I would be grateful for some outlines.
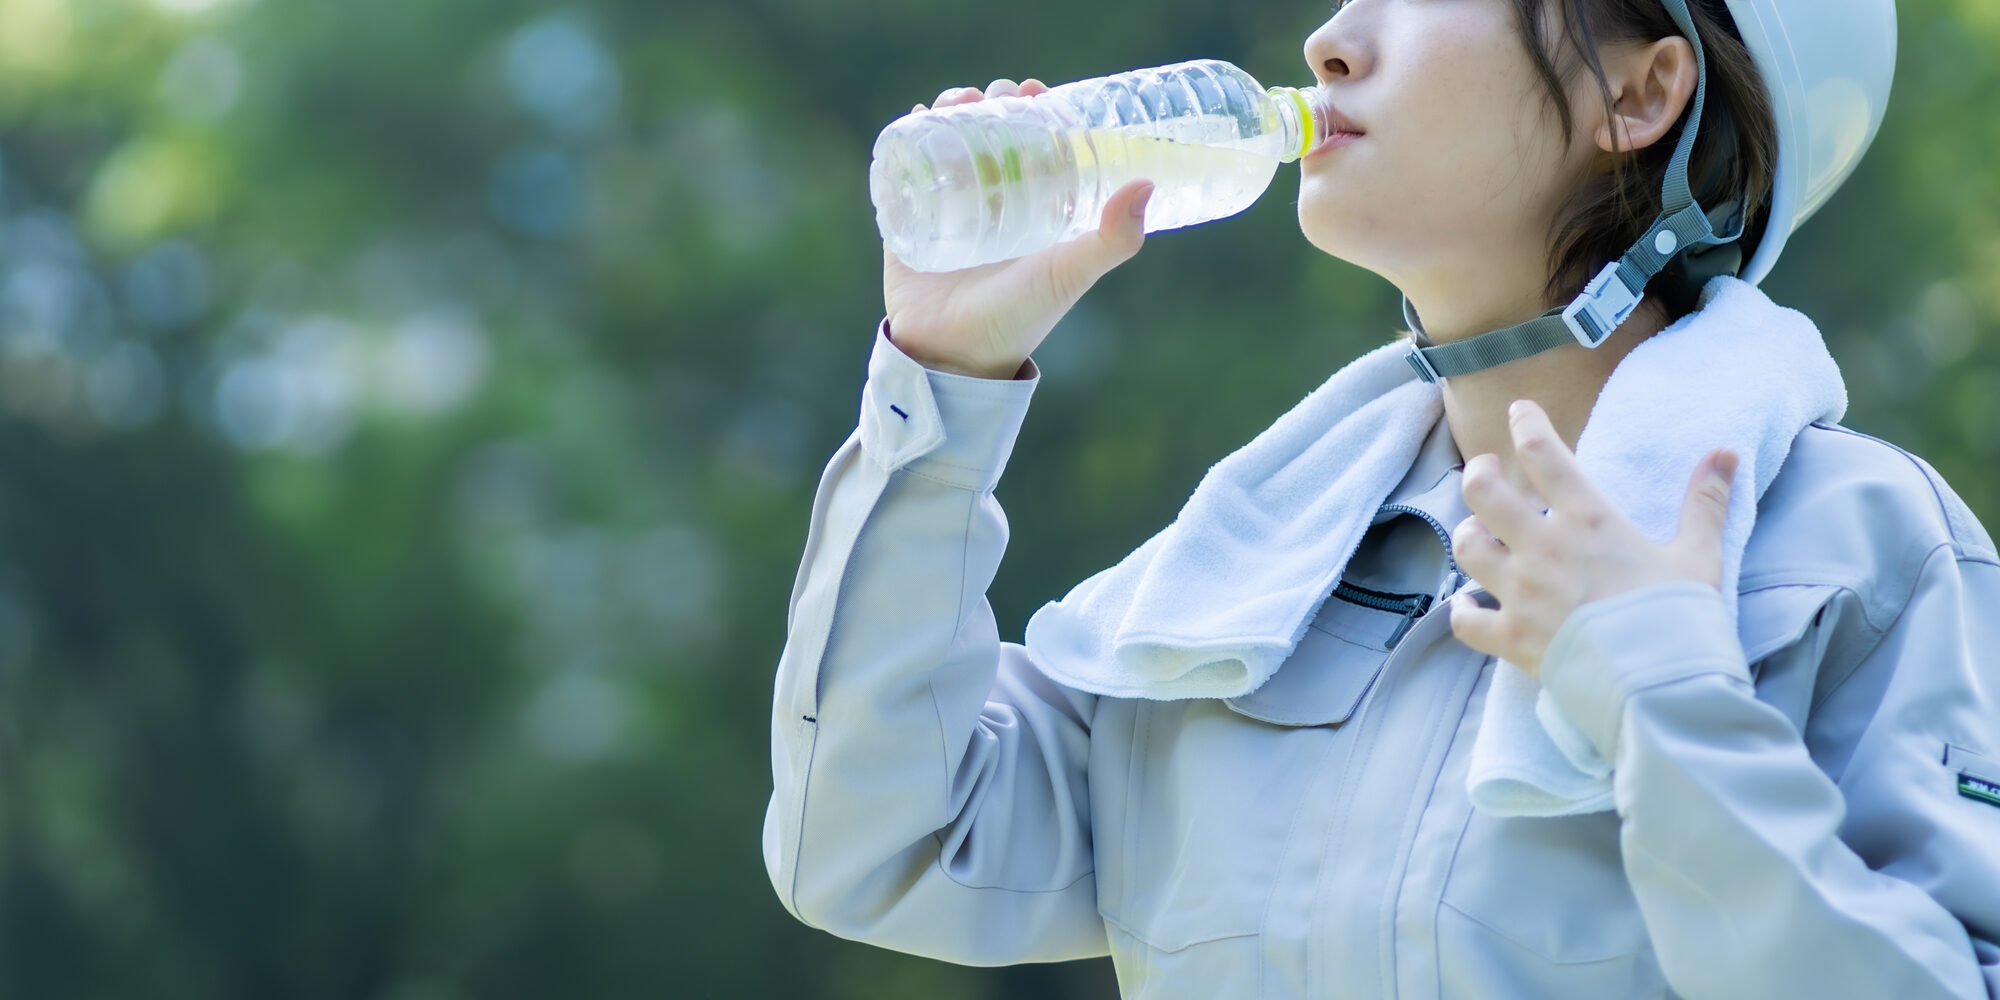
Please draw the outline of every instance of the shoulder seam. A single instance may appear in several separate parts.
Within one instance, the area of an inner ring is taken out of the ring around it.
[[[1807,713],[1815,713],[1858,673],[1860,666],[1869,660],[1895,626],[1907,612],[1919,589],[1932,561],[1940,551],[1950,547],[1947,543],[1940,543],[1928,550],[1919,564],[1918,573],[1912,579],[1910,591],[1898,602],[1896,614],[1889,619],[1886,625],[1878,626],[1869,618],[1864,600],[1860,610],[1864,625],[1875,634],[1872,641],[1849,663],[1847,673],[1825,690],[1823,694],[1813,698]],[[1816,621],[1813,628],[1820,627]]]
[[[1836,424],[1828,424],[1816,421],[1808,425],[1877,443],[1897,454],[1914,467],[1930,490],[1946,529],[1946,533],[1955,558],[1977,562],[2000,562],[2000,554],[1988,547],[1977,544],[1977,538],[1969,539],[1962,536],[1960,518],[1940,487],[1941,476],[1917,455],[1889,441]],[[1953,491],[1952,498],[1961,509],[1965,504]],[[1975,517],[1968,508],[1964,512],[1966,517]]]

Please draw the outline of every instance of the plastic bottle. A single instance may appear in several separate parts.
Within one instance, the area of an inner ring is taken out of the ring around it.
[[[1096,229],[1105,198],[1127,181],[1144,176],[1156,182],[1144,221],[1147,232],[1186,226],[1239,213],[1264,193],[1280,164],[1298,160],[1325,136],[1327,115],[1318,90],[1261,86],[1239,67],[1217,60],[1198,60],[1065,84],[1033,97],[1007,96],[913,113],[891,123],[878,137],[870,170],[870,190],[883,240],[901,261],[918,271],[949,271],[1022,256]]]

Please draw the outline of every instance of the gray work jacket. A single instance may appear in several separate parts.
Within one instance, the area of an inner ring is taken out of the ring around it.
[[[1740,627],[1732,634],[1721,595],[1696,583],[1659,584],[1581,606],[1550,645],[1540,676],[1563,710],[1613,763],[1616,810],[1559,818],[1497,818],[1472,810],[1464,787],[1467,759],[1495,662],[1454,637],[1443,598],[1466,582],[1449,560],[1448,533],[1465,514],[1457,488],[1458,456],[1441,421],[1293,654],[1263,687],[1239,699],[1158,702],[1093,696],[1047,680],[1018,643],[1001,641],[986,593],[1009,539],[994,492],[1040,374],[1030,361],[1016,380],[986,380],[925,370],[877,329],[857,429],[830,459],[817,490],[774,686],[773,791],[762,832],[765,863],[782,905],[808,925],[887,948],[975,966],[1111,955],[1124,996],[1154,998],[1911,998],[2000,996],[2000,563],[1989,535],[1928,463],[1892,445],[1835,425],[1808,426],[1761,502],[1739,578]]]

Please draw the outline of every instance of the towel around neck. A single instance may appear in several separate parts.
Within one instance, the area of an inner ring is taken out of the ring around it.
[[[1232,698],[1255,690],[1281,666],[1334,586],[1384,498],[1402,478],[1443,409],[1440,388],[1417,379],[1403,358],[1410,344],[1398,338],[1345,365],[1257,437],[1210,468],[1174,521],[1118,562],[1038,610],[1027,623],[1026,645],[1037,668],[1064,685],[1106,696],[1155,699]],[[1815,421],[1839,421],[1848,401],[1839,371],[1813,322],[1739,279],[1724,276],[1705,285],[1698,308],[1633,349],[1607,379],[1577,445],[1577,459],[1594,484],[1651,540],[1665,543],[1676,531],[1687,484],[1698,461],[1718,446],[1734,449],[1740,460],[1724,533],[1723,593],[1732,596],[1757,505],[1799,432]]]

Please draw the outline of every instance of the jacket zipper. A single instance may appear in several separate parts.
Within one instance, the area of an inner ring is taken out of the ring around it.
[[[1455,575],[1464,577],[1452,556],[1451,532],[1430,514],[1418,508],[1398,503],[1390,503],[1382,505],[1381,510],[1391,510],[1416,516],[1431,526],[1443,545],[1448,566]]]
[[[1334,595],[1350,602],[1378,610],[1397,612],[1405,615],[1398,627],[1386,642],[1385,649],[1392,651],[1404,636],[1432,605],[1433,597],[1427,594],[1399,595],[1385,593],[1355,586],[1342,581],[1335,588]],[[1432,528],[1443,545],[1448,567],[1452,573],[1450,589],[1455,592],[1462,581],[1468,579],[1457,565],[1451,554],[1452,546],[1450,532],[1435,518],[1424,510],[1400,503],[1388,503],[1379,508],[1409,514],[1420,518]]]
[[[1399,613],[1404,616],[1397,628],[1385,643],[1384,650],[1393,650],[1413,625],[1430,607],[1433,601],[1432,595],[1426,594],[1397,595],[1372,590],[1341,581],[1336,587],[1332,595],[1349,602],[1376,610]]]

